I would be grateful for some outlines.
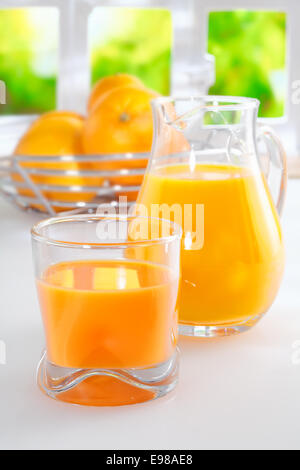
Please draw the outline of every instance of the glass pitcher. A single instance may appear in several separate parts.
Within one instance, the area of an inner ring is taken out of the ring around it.
[[[279,289],[284,270],[285,258],[284,247],[279,217],[285,197],[287,176],[285,152],[272,129],[258,126],[257,120],[259,101],[246,98],[211,96],[193,98],[159,98],[153,101],[154,125],[155,129],[152,155],[137,202],[136,212],[171,220],[181,225],[184,232],[182,244],[182,274],[181,297],[179,310],[180,334],[201,337],[226,336],[246,331],[256,324],[268,310],[273,302]],[[268,183],[273,184],[277,175],[277,208]],[[257,147],[263,143],[267,151],[260,155]]]

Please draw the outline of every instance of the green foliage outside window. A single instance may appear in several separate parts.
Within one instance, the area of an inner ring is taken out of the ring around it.
[[[276,12],[252,12],[243,10],[231,12],[212,12],[209,17],[209,52],[216,56],[217,76],[216,84],[209,90],[213,94],[221,94],[253,97],[261,100],[260,115],[266,117],[280,117],[284,115],[284,105],[286,90],[286,74],[285,70],[286,56],[286,14]]]
[[[165,95],[170,94],[170,80],[172,37],[172,21],[170,11],[155,9],[151,10],[120,8],[96,8],[93,12],[90,19],[90,39],[92,74],[92,83],[103,77],[117,73],[128,73],[139,77],[145,85]]]
[[[261,115],[267,117],[278,117],[284,114],[286,79],[285,65],[286,61],[286,14],[276,12],[252,12],[243,10],[232,12],[214,12],[209,15],[209,52],[216,56],[217,80],[210,92],[214,94],[225,94],[257,97],[262,101]],[[58,64],[58,13],[56,9],[35,7],[27,9],[0,9],[0,79],[6,83],[7,93],[7,104],[0,106],[0,114],[13,114],[38,113],[54,109],[56,105],[56,91]],[[163,10],[96,8],[91,15],[89,25],[89,40],[92,83],[102,77],[120,72],[125,72],[138,76],[146,85],[165,95],[170,94],[170,78],[172,39],[172,20],[170,12]]]
[[[0,114],[21,114],[42,112],[54,109],[56,104],[57,43],[55,43],[55,34],[58,30],[58,17],[53,9],[30,8],[26,10],[22,9],[11,10],[11,9],[0,10],[0,80],[4,81],[6,86],[6,105],[0,105]]]

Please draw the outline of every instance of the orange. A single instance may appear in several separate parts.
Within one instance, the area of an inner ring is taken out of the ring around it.
[[[88,113],[91,113],[97,105],[98,100],[104,96],[108,92],[116,88],[124,86],[134,86],[144,88],[143,82],[136,77],[127,74],[123,74],[119,73],[121,74],[117,74],[103,78],[96,83],[93,88],[88,102]]]
[[[150,101],[158,96],[154,91],[131,86],[117,88],[106,94],[98,101],[97,106],[90,115],[85,122],[82,137],[82,144],[85,153],[95,154],[120,153],[128,153],[149,152],[151,149],[153,134],[153,125]]]
[[[78,154],[82,153],[81,141],[78,137],[82,130],[84,121],[82,117],[74,113],[66,111],[56,111],[40,116],[32,125],[20,141],[15,151],[15,155],[30,156],[53,156]],[[143,175],[122,175],[105,178],[96,175],[92,177],[55,175],[36,175],[30,174],[32,181],[39,186],[44,196],[51,202],[56,201],[73,203],[80,202],[90,202],[97,196],[97,192],[93,191],[92,187],[101,188],[105,182],[112,186],[116,185],[123,186],[129,185],[138,186],[142,183]],[[41,171],[46,170],[95,170],[102,171],[145,168],[147,164],[147,158],[137,160],[133,159],[113,161],[106,159],[98,163],[82,162],[22,162],[22,167],[28,169],[34,168]],[[129,200],[136,200],[137,192],[128,192],[124,189],[109,198],[117,199],[121,195],[128,195]],[[31,189],[19,187],[18,192],[22,197],[37,198]],[[90,191],[70,192],[68,191],[71,186],[82,186],[91,187]],[[22,176],[14,172],[11,177],[15,182],[25,184]],[[69,206],[56,206],[54,203],[53,208],[58,211],[68,210]],[[33,203],[29,206],[44,211],[44,206]],[[58,186],[55,188],[45,188],[45,185]]]
[[[15,155],[44,156],[76,155],[82,153],[81,144],[81,134],[84,121],[83,117],[75,113],[60,111],[55,111],[43,115],[36,120],[21,139],[18,144],[15,151]]]
[[[40,116],[30,127],[20,140],[15,150],[15,155],[24,156],[46,156],[77,155],[82,154],[81,137],[84,122],[84,118],[76,113],[65,111],[54,111]],[[31,175],[31,178],[34,183],[41,185],[54,185],[61,186],[62,190],[72,185],[78,185],[82,184],[82,178],[78,176],[69,177],[56,175],[51,176],[45,175]],[[22,162],[23,168],[33,168],[41,170],[78,170],[78,164],[74,162]],[[42,194],[50,200],[69,201],[77,198],[76,194],[48,190],[44,190]],[[31,197],[36,197],[31,190],[20,188],[18,191],[20,195]],[[15,172],[12,176],[14,181],[24,183],[23,178]],[[41,207],[33,204],[32,206],[41,209]]]

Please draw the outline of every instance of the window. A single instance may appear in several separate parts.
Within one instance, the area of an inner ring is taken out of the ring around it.
[[[286,14],[279,12],[237,10],[235,11],[226,11],[210,12],[209,17],[209,28],[208,51],[216,57],[216,82],[209,92],[215,94],[245,96],[261,99],[260,117],[278,118],[284,116],[287,96],[286,47]]]
[[[300,75],[299,47],[300,37],[299,19],[300,15],[300,0],[277,0],[272,2],[268,0],[201,0],[201,2],[194,1],[194,11],[198,21],[197,26],[200,32],[200,39],[201,47],[215,53],[217,57],[217,88],[211,88],[215,91],[232,92],[235,75],[227,65],[223,63],[226,57],[230,60],[234,58],[227,52],[222,55],[223,44],[219,42],[219,50],[211,35],[211,20],[220,20],[222,16],[212,16],[233,13],[237,15],[252,13],[252,26],[242,24],[242,28],[249,28],[250,33],[258,19],[254,16],[259,14],[263,19],[257,39],[253,33],[251,39],[255,47],[250,49],[249,57],[252,61],[258,55],[256,63],[261,65],[263,70],[268,72],[261,88],[256,87],[255,94],[262,102],[260,117],[264,123],[272,125],[279,136],[287,152],[290,175],[300,175],[300,106],[297,98]],[[232,77],[225,83],[219,75],[222,68]],[[262,45],[267,44],[271,52],[270,56],[264,53]],[[245,87],[247,80],[240,79],[236,85]],[[235,58],[234,68],[242,62],[237,54]],[[248,57],[243,45],[242,54],[243,60],[247,61]],[[236,86],[235,93],[247,93],[247,90],[239,90]],[[242,34],[240,21],[237,26],[237,31]],[[224,37],[224,43],[229,42],[229,38]],[[224,23],[221,28],[224,34]],[[232,31],[227,33],[233,36]],[[286,54],[283,59],[284,49]],[[264,57],[262,61],[260,54]]]
[[[0,106],[0,114],[34,114],[54,109],[56,105],[56,87],[58,67],[58,60],[59,14],[56,8],[46,8],[33,7],[20,9],[0,9],[0,80],[5,83],[6,91],[6,104]]]
[[[89,19],[89,47],[92,83],[105,76],[117,73],[127,73],[132,74],[140,78],[144,84],[162,94],[170,94],[171,55],[172,43],[172,21],[171,14],[168,10],[156,9],[114,8],[97,7],[92,12]]]

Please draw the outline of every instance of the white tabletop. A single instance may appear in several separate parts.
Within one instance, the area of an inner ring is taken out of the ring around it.
[[[44,396],[38,389],[35,382],[35,371],[43,346],[43,334],[33,279],[29,228],[40,216],[23,213],[5,202],[0,200],[0,340],[6,343],[6,365],[0,365],[0,449],[7,449],[185,449],[300,449],[300,188],[300,181],[290,181],[287,201],[283,220],[287,250],[287,268],[280,294],[268,315],[251,331],[243,335],[217,340],[181,340],[181,379],[178,388],[171,396],[146,404],[117,408],[84,408],[56,402]]]

